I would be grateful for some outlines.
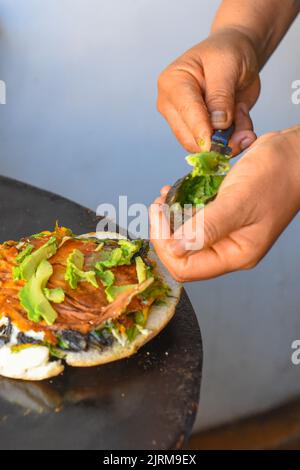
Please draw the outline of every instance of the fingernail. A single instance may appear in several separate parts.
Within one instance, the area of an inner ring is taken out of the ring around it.
[[[247,149],[253,142],[253,140],[249,138],[247,138],[243,139],[240,143],[240,148],[243,150]]]
[[[222,124],[226,124],[227,120],[227,112],[223,111],[213,111],[211,114],[211,121],[213,126],[216,127],[217,127]]]

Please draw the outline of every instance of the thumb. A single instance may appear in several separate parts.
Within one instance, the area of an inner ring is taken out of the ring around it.
[[[236,80],[234,72],[225,70],[224,72],[225,65],[220,64],[218,67],[214,61],[214,64],[209,64],[205,71],[205,97],[206,105],[210,114],[212,127],[216,129],[226,129],[232,124],[235,106],[235,96]]]
[[[244,223],[245,213],[244,209],[245,205],[241,199],[234,201],[234,198],[220,196],[203,209],[201,209],[182,226],[177,229],[174,233],[173,238],[169,243],[169,250],[173,256],[183,256],[187,254],[191,254],[202,249],[210,247],[241,227]]]

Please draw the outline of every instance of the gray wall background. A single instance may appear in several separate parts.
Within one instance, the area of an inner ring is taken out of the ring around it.
[[[185,152],[174,139],[166,124],[156,111],[156,80],[160,71],[179,54],[206,36],[214,13],[219,3],[215,0],[13,0],[0,0],[0,78],[7,83],[7,104],[0,107],[0,173],[11,176],[64,195],[94,209],[101,202],[117,203],[118,194],[127,194],[130,202],[150,202],[162,186],[173,181],[186,172]],[[237,273],[218,279],[187,286],[202,329],[205,357],[201,403],[196,428],[203,428],[267,408],[300,393],[300,369],[290,363],[291,342],[300,336],[299,280],[300,264],[299,236],[300,224],[298,218],[290,226],[264,261],[253,272]],[[300,78],[300,57],[298,52],[300,24],[298,19],[262,74],[262,97],[252,113],[258,134],[299,123],[300,106],[291,103],[291,82]]]

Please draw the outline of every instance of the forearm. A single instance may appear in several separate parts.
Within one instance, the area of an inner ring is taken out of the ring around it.
[[[212,33],[226,29],[234,29],[238,30],[247,36],[252,42],[257,53],[259,66],[261,69],[276,48],[298,14],[300,10],[300,0],[223,0],[213,22],[211,30]]]

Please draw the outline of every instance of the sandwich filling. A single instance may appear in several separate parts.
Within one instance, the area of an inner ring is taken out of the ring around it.
[[[153,303],[162,302],[168,294],[169,288],[157,274],[154,262],[148,258],[148,242],[139,240],[83,238],[73,235],[69,229],[57,226],[53,232],[46,231],[24,238],[17,242],[9,241],[0,245],[0,347],[10,356],[34,346],[42,354],[45,347],[50,357],[63,358],[69,352],[79,352],[95,348],[101,351],[117,342],[124,346],[132,341],[139,335],[147,334],[146,324],[150,308]]]

